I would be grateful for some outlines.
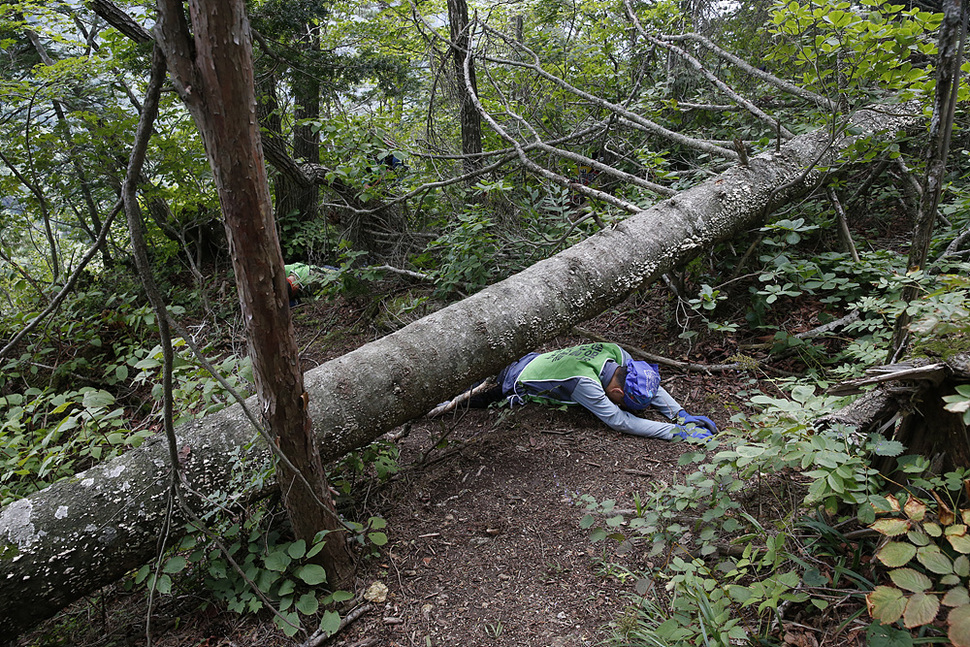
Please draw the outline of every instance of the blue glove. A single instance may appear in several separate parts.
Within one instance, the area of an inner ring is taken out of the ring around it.
[[[685,427],[677,425],[676,428],[678,430],[673,432],[673,436],[678,438],[685,439],[692,438],[700,440],[705,440],[712,437],[713,435],[710,431],[703,427]]]
[[[682,409],[677,413],[677,418],[682,420],[685,425],[693,423],[695,425],[699,428],[702,427],[707,429],[710,435],[718,433],[718,429],[713,421],[707,417],[703,416],[693,416]]]

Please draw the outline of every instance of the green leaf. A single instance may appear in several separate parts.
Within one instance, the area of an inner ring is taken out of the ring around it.
[[[890,568],[895,568],[903,566],[909,562],[917,554],[917,548],[911,544],[903,542],[889,542],[877,553],[876,557],[886,566]]]
[[[913,638],[910,632],[876,622],[869,626],[866,633],[866,644],[870,647],[913,647]]]
[[[932,587],[932,581],[924,574],[909,568],[901,568],[890,571],[889,575],[894,584],[901,588],[914,593],[926,591]]]
[[[94,390],[84,393],[83,400],[83,406],[88,409],[95,409],[109,406],[115,402],[114,396],[106,391],[100,390]]]
[[[306,553],[306,544],[305,540],[301,539],[291,543],[287,548],[287,554],[293,559],[300,559],[304,557]]]
[[[943,554],[937,545],[930,545],[922,547],[917,550],[917,560],[930,571],[934,573],[945,575],[953,573],[953,564],[949,557]]]
[[[765,451],[764,447],[749,445],[740,445],[735,448],[737,452],[741,457],[750,458],[755,458],[763,454]]]
[[[330,636],[336,633],[339,629],[341,620],[339,614],[329,610],[324,613],[320,623],[319,630],[327,636]]]
[[[934,620],[940,608],[940,604],[938,599],[934,594],[920,593],[916,593],[908,600],[903,617],[905,627],[910,629],[930,623]]]
[[[592,514],[587,514],[581,519],[580,524],[580,528],[585,530],[590,528],[595,523],[595,519]]]
[[[942,600],[942,605],[950,607],[955,607],[970,604],[970,593],[965,586],[959,586],[952,589],[945,594]]]
[[[947,622],[949,626],[948,636],[952,644],[956,647],[970,647],[970,605],[964,605],[953,609],[948,613]]]
[[[338,603],[348,601],[355,597],[352,592],[339,590],[334,592],[331,596],[334,602]]]
[[[386,534],[382,532],[372,532],[367,535],[369,540],[376,546],[383,546],[388,543],[388,539]]]
[[[296,611],[280,613],[280,616],[274,616],[274,622],[283,632],[287,637],[293,637],[301,629],[300,624],[299,615]]]
[[[139,584],[144,581],[151,571],[151,564],[146,564],[139,569],[136,573],[133,581],[137,584]]]
[[[154,584],[154,588],[160,593],[165,594],[169,594],[171,591],[172,583],[171,579],[168,574],[163,574],[157,578]]]
[[[264,557],[264,562],[267,569],[274,571],[281,572],[285,571],[292,561],[287,552],[281,549],[277,549],[270,553]]]
[[[900,590],[894,587],[879,585],[866,595],[866,600],[871,616],[883,624],[891,624],[897,621],[903,614],[907,601]]]
[[[373,530],[380,530],[386,528],[387,524],[386,520],[380,517],[370,517],[368,521],[369,527]]]
[[[166,573],[172,574],[181,572],[187,565],[186,559],[183,556],[177,555],[168,560],[163,567],[163,572]]]
[[[306,593],[300,597],[295,606],[296,606],[297,610],[306,615],[313,615],[319,610],[319,603],[317,597],[311,593]]]
[[[911,530],[907,535],[907,539],[916,546],[924,546],[928,545],[931,541],[929,537],[924,533],[918,530]]]
[[[321,566],[314,564],[309,564],[300,568],[297,573],[297,577],[298,577],[307,584],[312,586],[321,584],[327,581],[326,571]]]
[[[965,555],[960,555],[954,560],[953,565],[955,574],[961,577],[970,577],[970,559]]]
[[[879,439],[877,441],[870,444],[871,452],[877,456],[890,457],[898,456],[906,450],[905,445],[895,440]]]
[[[829,582],[828,578],[823,575],[817,567],[807,568],[802,577],[802,580],[807,587],[819,587],[826,586]]]

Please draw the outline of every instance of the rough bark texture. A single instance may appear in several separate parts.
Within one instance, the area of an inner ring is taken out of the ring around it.
[[[917,454],[928,458],[935,474],[970,467],[970,437],[961,415],[945,410],[943,397],[956,394],[956,386],[970,382],[970,354],[963,353],[938,361],[920,358],[897,364],[869,368],[864,377],[842,383],[828,392],[836,395],[860,393],[864,387],[879,385],[878,389],[871,391],[847,407],[820,420],[822,424],[841,423],[855,427],[863,434],[879,432],[905,444],[907,454]],[[873,463],[880,472],[901,482],[908,480],[905,474],[894,474],[897,461],[893,458],[884,458]]]
[[[333,584],[340,585],[352,572],[353,565],[327,484],[317,445],[312,436],[294,332],[288,304],[285,272],[273,214],[257,119],[249,25],[242,0],[231,2],[190,0],[191,37],[180,0],[159,0],[158,41],[165,52],[173,82],[201,132],[218,191],[236,279],[250,357],[263,419],[287,461],[280,461],[277,473],[283,498],[296,537],[311,542],[320,530],[332,531],[320,556]]]
[[[936,78],[935,98],[926,151],[926,168],[922,184],[922,193],[916,218],[914,236],[909,255],[908,266],[911,271],[924,269],[937,218],[937,212],[943,186],[960,80],[963,46],[966,27],[966,9],[962,0],[943,0],[944,18],[939,30],[937,73]],[[899,358],[905,350],[908,340],[909,315],[905,310],[897,319],[887,362],[892,362]],[[907,303],[917,299],[918,292],[915,287],[906,286],[900,298]]]
[[[465,84],[465,61],[470,42],[467,0],[447,0],[451,40],[453,44],[451,54],[454,59],[456,74],[456,87],[460,105],[460,123],[463,154],[467,156],[464,161],[465,173],[471,173],[481,166],[481,162],[477,157],[482,151],[481,117],[470,96]],[[478,92],[475,69],[473,61],[469,61],[468,72],[468,81],[474,92]]]
[[[760,222],[773,209],[817,185],[821,172],[805,168],[813,163],[834,166],[849,139],[830,140],[827,130],[795,138],[776,153],[767,153],[645,211],[471,297],[307,373],[303,380],[310,397],[310,412],[325,461],[369,443],[384,432],[431,409],[434,404],[564,330],[620,302],[631,292],[719,241]],[[159,440],[17,502],[0,511],[0,555],[5,544],[13,555],[0,561],[0,616],[8,620],[0,626],[1,640],[57,612],[68,603],[112,581],[152,557],[165,508],[168,462],[165,446]],[[202,493],[228,487],[237,455],[248,461],[267,460],[238,405],[178,428],[185,477]],[[887,108],[857,114],[853,122],[866,133],[883,131],[888,137],[919,122],[917,111]]]

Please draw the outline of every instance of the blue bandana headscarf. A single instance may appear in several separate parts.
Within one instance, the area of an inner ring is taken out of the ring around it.
[[[659,388],[660,377],[657,365],[648,363],[644,361],[636,361],[631,359],[626,362],[627,374],[624,386],[624,393],[623,404],[627,409],[637,411],[647,408]]]

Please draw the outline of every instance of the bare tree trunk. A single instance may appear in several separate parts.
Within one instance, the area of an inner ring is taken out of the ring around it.
[[[460,104],[460,121],[462,145],[462,152],[465,156],[464,163],[465,172],[470,173],[481,167],[481,160],[475,157],[482,153],[481,117],[466,89],[465,78],[465,61],[470,41],[468,30],[469,26],[468,9],[466,0],[447,0],[451,39],[453,44],[451,52],[454,59],[456,74],[456,87]],[[468,70],[470,85],[477,94],[477,85],[474,62],[470,60]]]
[[[930,126],[927,160],[913,243],[911,247],[908,266],[910,271],[921,270],[925,267],[936,219],[943,183],[959,86],[963,44],[966,30],[966,10],[962,0],[944,0],[944,19],[940,27],[939,52],[934,110]],[[905,311],[897,320],[887,361],[891,363],[899,359],[906,349],[910,317]],[[917,297],[917,287],[905,287],[902,296],[903,301],[908,302]]]
[[[834,166],[852,137],[832,140],[827,131],[795,137],[776,153],[766,153],[653,207],[467,299],[309,372],[303,377],[310,396],[310,412],[325,461],[369,443],[397,425],[424,414],[444,398],[454,394],[546,340],[622,301],[629,293],[721,241],[762,221],[773,209],[816,187],[820,173],[810,165]],[[68,603],[113,581],[153,556],[157,531],[164,517],[166,449],[162,442],[150,441],[119,458],[11,504],[0,512],[0,550],[5,543],[15,552],[14,559],[0,559],[0,581],[7,583],[0,591],[0,641],[49,616]],[[265,448],[248,444],[253,437],[239,405],[178,428],[180,442],[186,450],[182,469],[194,489],[203,492],[227,488],[233,471],[225,456],[237,451],[248,461],[266,460]],[[919,110],[905,105],[894,115],[881,111],[856,113],[853,125],[859,132],[889,137],[918,122]]]
[[[293,157],[303,163],[320,164],[320,138],[318,132],[306,120],[320,119],[320,82],[311,75],[305,75],[297,71],[292,86],[294,97]],[[289,175],[280,173],[277,183],[277,212],[282,217],[290,217],[293,213],[299,222],[307,223],[315,221],[318,213],[319,187],[315,184],[302,184]],[[308,50],[319,49],[319,36],[316,28],[306,25],[307,33],[300,40],[300,45]]]
[[[231,251],[258,397],[264,421],[289,462],[280,462],[276,468],[283,499],[296,536],[311,543],[319,531],[331,531],[320,555],[335,588],[347,583],[354,566],[330,493],[306,408],[307,400],[288,304],[285,273],[273,215],[257,120],[249,24],[242,1],[191,0],[189,10],[192,18],[191,35],[180,0],[159,1],[158,41],[164,50],[174,82],[202,134],[218,191]]]

